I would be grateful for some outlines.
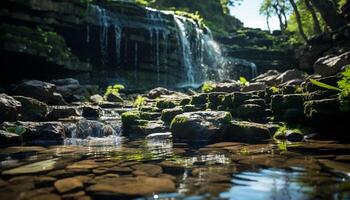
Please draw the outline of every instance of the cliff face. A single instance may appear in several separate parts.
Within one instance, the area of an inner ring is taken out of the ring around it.
[[[39,0],[5,0],[1,3],[1,41],[0,45],[1,57],[7,71],[1,74],[1,81],[8,83],[30,78],[46,80],[62,76],[72,76],[86,83],[109,84],[117,81],[137,88],[157,85],[174,86],[180,83],[198,83],[211,77],[219,77],[218,61],[220,54],[212,40],[210,30],[191,19],[184,18],[173,14],[139,6],[131,3],[115,2],[108,4],[96,5],[84,3],[79,0],[62,1],[50,0],[43,1]]]

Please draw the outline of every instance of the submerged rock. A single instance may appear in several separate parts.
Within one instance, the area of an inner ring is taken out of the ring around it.
[[[0,122],[7,121],[14,121],[18,120],[20,110],[22,106],[20,102],[14,99],[14,98],[3,93],[4,94],[0,94]]]
[[[3,175],[19,175],[28,174],[32,174],[50,171],[50,170],[54,169],[57,159],[52,159],[48,160],[37,162],[30,164],[25,165],[12,169],[3,171],[2,174]]]
[[[171,131],[173,134],[174,140],[203,141],[212,141],[219,140],[223,138],[223,131],[233,118],[230,113],[222,111],[200,111],[194,112],[184,113],[176,116],[172,121],[170,127]]]
[[[150,195],[160,193],[165,193],[174,192],[176,189],[175,184],[171,180],[163,178],[154,178],[142,176],[136,177],[124,177],[116,178],[100,182],[87,188],[86,191],[94,196],[122,196],[127,197],[134,196],[132,197],[139,196]]]
[[[65,193],[75,191],[83,188],[83,184],[79,179],[73,178],[64,178],[66,179],[57,180],[54,184],[54,185],[56,189],[59,193]]]

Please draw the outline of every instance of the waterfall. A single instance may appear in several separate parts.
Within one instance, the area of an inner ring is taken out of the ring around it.
[[[179,30],[179,38],[182,52],[183,60],[184,65],[186,70],[187,80],[189,84],[193,84],[194,82],[193,66],[192,59],[192,53],[189,40],[187,34],[188,34],[183,21],[187,20],[183,17],[177,16],[175,14],[174,19],[175,21]]]
[[[101,63],[103,64],[107,64],[109,55],[108,48],[109,29],[112,25],[114,28],[114,34],[116,58],[116,64],[120,64],[120,46],[122,37],[122,33],[123,27],[116,14],[109,11],[96,5],[90,4],[92,5],[89,4],[88,12],[89,12],[91,16],[96,16],[97,20],[97,25],[99,26],[100,30],[99,36],[100,40],[100,45]],[[91,42],[90,41],[90,28],[88,25],[87,30],[87,43]]]
[[[253,63],[251,63],[250,67],[251,65],[251,73],[252,77],[250,78],[254,78],[258,76],[257,66]]]

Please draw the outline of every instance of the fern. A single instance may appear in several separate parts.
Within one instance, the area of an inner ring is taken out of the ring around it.
[[[337,91],[341,91],[342,90],[334,86],[329,85],[325,83],[323,83],[314,79],[310,79],[310,82],[313,84],[326,89]]]

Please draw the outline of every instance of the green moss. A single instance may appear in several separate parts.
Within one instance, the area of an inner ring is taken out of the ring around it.
[[[226,112],[224,117],[223,122],[226,124],[230,124],[232,120],[232,116],[230,112]]]
[[[130,126],[138,124],[138,122],[137,121],[141,119],[141,117],[140,112],[134,111],[130,111],[123,113],[121,116],[121,118],[123,126],[127,127]]]
[[[157,100],[156,106],[159,108],[163,109],[166,108],[174,108],[176,105],[177,104],[172,101],[164,99],[160,100]]]
[[[189,119],[187,117],[183,116],[177,116],[171,121],[170,125],[170,129],[172,129],[174,125],[181,124],[187,122]]]
[[[201,88],[201,91],[204,93],[208,93],[213,91],[215,88],[215,84],[212,82],[207,82],[203,83],[203,84]]]
[[[273,86],[269,88],[269,89],[272,95],[273,94],[279,94],[280,92],[280,88]]]

